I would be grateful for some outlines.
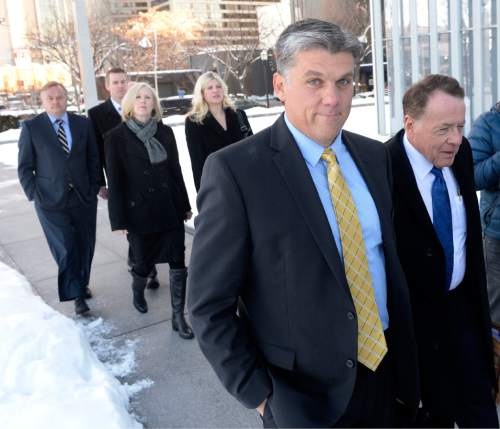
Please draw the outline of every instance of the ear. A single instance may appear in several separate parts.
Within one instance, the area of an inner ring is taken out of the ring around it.
[[[407,114],[405,114],[403,120],[403,124],[405,131],[407,134],[411,134],[413,132],[415,124],[415,119],[409,115]]]
[[[285,102],[286,98],[285,93],[286,93],[285,88],[285,77],[276,71],[273,76],[273,84],[274,92],[279,99],[283,102]]]

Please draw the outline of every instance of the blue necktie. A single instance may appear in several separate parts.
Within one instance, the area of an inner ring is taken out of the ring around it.
[[[447,187],[443,175],[442,170],[435,167],[430,171],[435,177],[431,190],[433,211],[433,222],[436,233],[443,248],[445,256],[446,279],[445,290],[449,290],[453,271],[454,259],[453,230],[451,208]]]

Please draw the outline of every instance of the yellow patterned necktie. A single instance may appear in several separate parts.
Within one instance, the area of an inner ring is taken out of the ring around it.
[[[320,157],[327,162],[327,172],[329,189],[339,229],[342,246],[345,272],[347,280],[354,303],[358,319],[358,361],[374,372],[388,350],[375,299],[371,276],[369,271],[366,253],[366,248],[358,215],[350,190],[343,177],[335,155],[331,149],[327,148]]]

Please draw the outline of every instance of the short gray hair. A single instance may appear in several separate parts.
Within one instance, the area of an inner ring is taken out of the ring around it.
[[[350,33],[343,31],[338,25],[328,22],[316,19],[306,19],[291,24],[283,31],[279,37],[275,47],[275,54],[277,70],[280,74],[285,75],[295,62],[295,55],[300,52],[315,49],[323,49],[332,54],[343,52],[347,52],[352,54],[355,61],[360,58],[362,50],[362,45],[355,36]]]

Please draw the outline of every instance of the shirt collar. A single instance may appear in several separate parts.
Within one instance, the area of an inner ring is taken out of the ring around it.
[[[52,124],[55,125],[55,122],[60,119],[64,122],[63,123],[67,124],[69,123],[68,119],[68,115],[66,111],[59,117],[58,117],[51,115],[47,113],[48,116]]]
[[[110,97],[110,99],[114,107],[119,114],[121,114],[121,104],[117,102]]]
[[[403,136],[403,141],[406,153],[412,166],[415,175],[417,179],[422,180],[432,169],[434,167],[432,163],[411,144],[408,139],[406,133]]]
[[[285,112],[284,119],[286,124],[297,144],[306,162],[313,167],[318,163],[325,149],[324,147],[298,130],[288,119]],[[342,139],[342,131],[341,129],[337,136],[333,142],[329,147],[337,153],[345,149]]]

